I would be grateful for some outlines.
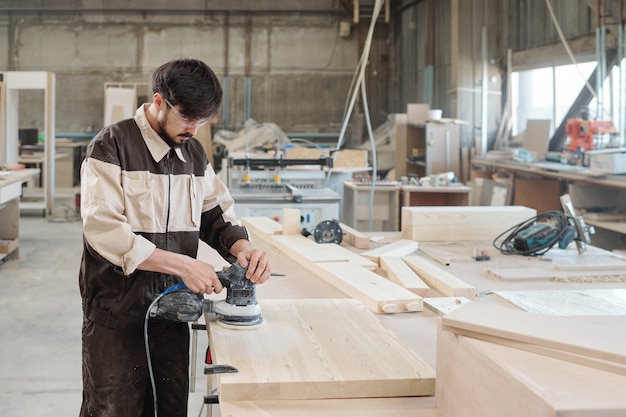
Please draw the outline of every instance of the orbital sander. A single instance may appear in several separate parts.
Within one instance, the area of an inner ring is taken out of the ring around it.
[[[262,323],[261,311],[256,298],[256,285],[246,277],[247,268],[243,268],[237,261],[226,270],[217,272],[218,279],[226,291],[226,299],[217,301],[206,299],[202,295],[193,293],[181,282],[167,289],[156,298],[149,308],[150,317],[159,316],[174,321],[193,322],[199,319],[202,314],[207,313],[214,314],[220,322],[234,326],[254,326]]]

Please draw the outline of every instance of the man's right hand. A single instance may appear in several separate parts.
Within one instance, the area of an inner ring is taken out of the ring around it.
[[[203,294],[220,293],[223,288],[212,265],[182,254],[171,252],[156,248],[148,258],[139,265],[138,269],[154,272],[159,272],[179,276],[183,281],[189,290],[198,294]]]

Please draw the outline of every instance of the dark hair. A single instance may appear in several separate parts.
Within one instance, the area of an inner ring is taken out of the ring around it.
[[[185,58],[167,62],[154,71],[152,79],[152,86],[153,94],[158,92],[173,105],[179,105],[181,114],[192,120],[207,119],[213,117],[219,110],[222,99],[222,90],[219,80],[210,67],[200,60],[191,58]]]

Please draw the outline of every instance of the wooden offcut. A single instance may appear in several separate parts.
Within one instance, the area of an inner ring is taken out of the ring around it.
[[[418,242],[413,240],[401,239],[396,241],[362,253],[360,255],[376,262],[378,262],[379,258],[383,256],[403,256],[410,255],[418,249]]]
[[[370,240],[368,236],[342,223],[339,223],[343,233],[343,240],[349,243],[358,249],[369,249],[370,245]]]
[[[260,300],[264,322],[260,327],[247,330],[227,329],[213,323],[208,326],[213,363],[228,364],[238,369],[237,373],[219,375],[218,390],[220,401],[293,400],[351,398],[428,396],[435,393],[435,371],[391,332],[383,328],[377,318],[358,301],[346,299]]]
[[[421,297],[373,272],[353,263],[345,262],[326,262],[317,264],[314,272],[321,278],[350,296],[360,300],[372,311],[376,313],[394,313],[423,311],[423,301]]]
[[[255,234],[266,235],[282,234],[283,226],[279,223],[273,220],[268,217],[262,216],[257,217],[242,217],[240,220],[246,227],[248,229]]]
[[[426,283],[403,261],[401,257],[395,256],[383,256],[379,258],[381,268],[386,274],[388,279],[397,284],[422,297],[429,297],[430,289]]]
[[[296,209],[282,208],[282,233],[285,235],[300,235],[301,225],[301,217],[300,210]]]
[[[450,273],[435,265],[423,258],[418,256],[407,256],[402,258],[418,275],[426,283],[441,294],[448,297],[461,296],[472,300],[476,298],[476,291],[474,287],[463,281]]]
[[[530,208],[519,206],[434,206],[430,207],[402,207],[401,226],[403,239],[410,239],[418,241],[477,241],[492,240],[511,227],[536,216],[536,211]]]
[[[339,245],[331,243],[317,243],[313,240],[300,235],[274,235],[269,238],[268,242],[274,246],[279,250],[297,261],[301,259],[307,260],[313,262],[351,262],[359,265],[371,270],[377,269],[377,264]]]

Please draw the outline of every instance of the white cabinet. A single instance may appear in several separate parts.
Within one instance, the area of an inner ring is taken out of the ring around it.
[[[396,143],[396,178],[412,174],[420,177],[452,171],[458,178],[461,174],[460,169],[460,132],[459,125],[452,123],[428,122],[420,125],[405,125],[397,130]]]

